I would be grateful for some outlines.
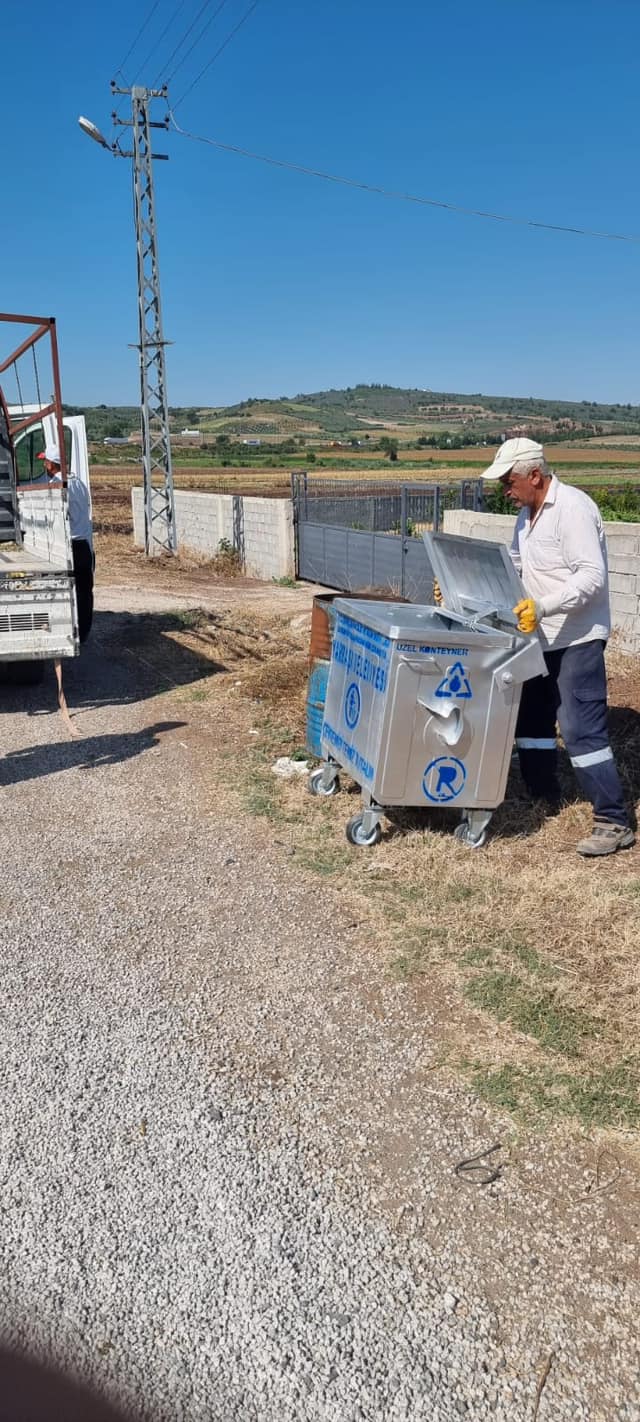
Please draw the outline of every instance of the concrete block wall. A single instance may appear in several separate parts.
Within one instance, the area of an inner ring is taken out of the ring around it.
[[[295,576],[295,557],[292,503],[290,499],[272,499],[177,490],[175,495],[177,546],[213,558],[218,553],[220,542],[226,540],[239,551],[243,568],[249,575],[266,579]],[[132,493],[134,541],[137,546],[144,546],[143,490],[135,487]]]
[[[486,514],[460,509],[444,510],[444,532],[496,542],[511,543],[515,525],[515,517],[508,515],[498,515]]]
[[[608,554],[612,626],[619,646],[630,652],[640,652],[640,523],[604,523]],[[463,510],[449,510],[444,513],[444,532],[511,544],[515,520],[513,516],[484,514]]]
[[[244,565],[247,573],[260,578],[269,579],[295,575],[295,550],[292,499],[271,499],[247,496],[242,498],[242,519],[244,531]]]

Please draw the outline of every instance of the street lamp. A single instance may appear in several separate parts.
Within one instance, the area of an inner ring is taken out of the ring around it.
[[[100,145],[105,148],[113,152],[113,147],[107,141],[96,125],[84,116],[79,116],[78,121],[80,127],[84,133]]]

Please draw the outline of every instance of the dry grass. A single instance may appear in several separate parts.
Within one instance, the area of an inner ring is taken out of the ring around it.
[[[299,648],[244,674],[241,695],[249,695],[251,721],[261,734],[236,770],[246,809],[290,826],[298,866],[338,888],[397,978],[408,983],[419,1010],[421,1001],[446,1000],[446,1054],[459,1065],[466,1065],[479,1091],[509,1108],[581,1118],[586,1124],[625,1125],[640,1123],[640,864],[633,853],[595,864],[578,859],[573,845],[590,824],[590,809],[574,799],[557,819],[545,820],[525,799],[515,771],[486,849],[474,854],[452,840],[453,819],[438,811],[398,812],[379,847],[372,851],[352,850],[344,838],[344,823],[360,804],[357,791],[344,776],[343,794],[324,802],[311,798],[303,782],[275,783],[270,768],[273,758],[303,744],[306,659]],[[614,656],[612,695],[615,738],[618,759],[630,796],[636,797],[640,787],[640,686],[632,661]],[[566,792],[572,793],[571,771],[567,768]]]
[[[301,727],[304,705],[304,699],[308,666],[308,657],[306,651],[295,651],[287,654],[279,654],[255,670],[246,673],[243,684],[243,689],[252,699],[273,707],[279,707],[285,704],[289,719]]]
[[[468,852],[451,837],[455,817],[435,810],[397,813],[376,850],[353,850],[345,839],[344,824],[360,805],[359,792],[345,775],[342,794],[324,801],[308,796],[305,781],[281,783],[270,772],[276,756],[299,753],[305,740],[304,717],[307,674],[307,633],[294,620],[241,609],[213,612],[190,610],[176,615],[164,638],[166,679],[171,683],[172,658],[189,651],[203,668],[201,679],[180,693],[203,705],[203,723],[225,752],[207,757],[212,793],[222,813],[239,809],[270,818],[290,841],[294,864],[320,882],[331,881],[397,980],[404,981],[418,1011],[438,1012],[445,1057],[468,1072],[477,1089],[494,1103],[538,1118],[552,1114],[603,1126],[640,1124],[640,857],[632,851],[597,864],[578,859],[573,845],[590,823],[589,807],[572,798],[558,818],[546,820],[527,803],[516,771],[512,775],[505,803],[495,815],[490,840],[483,851]],[[640,681],[634,660],[613,652],[610,661],[613,742],[630,800],[640,791]],[[569,798],[576,790],[567,765],[565,788]]]
[[[199,654],[234,671],[235,684],[243,687],[251,698],[277,703],[292,696],[294,687],[302,694],[303,678],[308,662],[298,636],[289,627],[285,618],[274,616],[268,617],[247,609],[210,611],[197,608],[175,614],[178,640]]]
[[[556,822],[537,822],[516,798],[497,820],[494,838],[483,853],[470,853],[458,847],[433,818],[428,832],[409,828],[403,837],[392,837],[377,855],[385,877],[384,891],[400,923],[395,936],[395,963],[401,974],[424,976],[436,969],[443,977],[475,1003],[545,1046],[572,1058],[583,1051],[592,1059],[611,1061],[621,1049],[635,1051],[640,1023],[640,975],[636,950],[640,933],[640,882],[628,857],[606,866],[583,864],[575,856],[571,845],[590,819],[583,806],[571,806]]]
[[[575,464],[579,465],[611,461],[611,440],[602,439],[593,444],[553,443],[545,444],[545,452],[550,464]],[[402,451],[401,458],[424,463],[431,457],[439,463],[462,462],[481,465],[485,467],[491,462],[496,445],[489,445],[485,447],[470,447],[461,449],[433,450],[426,449]],[[632,450],[614,449],[615,462],[624,465],[638,466],[639,452]],[[367,453],[367,459],[372,458]]]
[[[95,535],[97,577],[101,581],[120,578],[129,584],[152,586],[159,583],[168,586],[191,585],[198,576],[214,585],[221,582],[228,583],[232,580],[240,585],[249,581],[242,572],[237,554],[232,550],[222,550],[213,558],[185,548],[175,555],[162,555],[149,559],[142,549],[133,546],[131,533],[97,531]]]
[[[372,853],[346,850],[348,866],[344,887],[373,915],[398,973],[420,979],[436,968],[447,983],[464,989],[490,974],[505,976],[517,998],[517,983],[535,984],[539,1000],[548,1000],[565,1024],[553,1043],[544,1023],[530,1034],[545,1045],[574,1056],[585,1036],[590,1054],[610,1063],[619,1050],[635,1051],[640,1029],[640,864],[633,853],[592,865],[575,856],[574,843],[590,824],[590,808],[574,799],[558,818],[547,820],[527,803],[515,771],[505,803],[494,816],[492,837],[484,851],[472,853],[457,845],[450,834],[455,820],[438,811],[397,812],[383,843]],[[263,771],[282,749],[281,737],[303,743],[307,660],[300,636],[277,620],[254,616],[250,632],[234,620],[224,628],[203,614],[191,633],[202,652],[203,640],[211,637],[212,655],[230,662],[229,637],[242,664],[242,692],[255,703],[262,735],[256,752]],[[618,762],[630,797],[637,796],[640,785],[640,686],[633,662],[619,655],[613,658],[612,690],[614,737]],[[307,796],[305,787],[296,784],[283,787],[283,811],[300,813],[312,848],[319,826],[342,850],[344,821],[359,802],[355,792],[320,803]],[[512,1010],[496,1013],[516,1025],[523,1016],[512,1002]],[[568,766],[565,787],[568,797],[575,791]],[[481,991],[476,986],[468,997],[481,1006]],[[624,697],[632,704],[615,706]]]
[[[585,449],[616,449],[620,448],[639,451],[640,447],[640,435],[620,433],[613,435],[596,437],[590,440],[576,441],[575,447]],[[628,456],[637,458],[637,454]]]

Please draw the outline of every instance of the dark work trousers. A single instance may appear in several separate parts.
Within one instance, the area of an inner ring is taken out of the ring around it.
[[[91,629],[93,613],[94,554],[88,541],[83,539],[72,539],[72,547],[73,561],[76,589],[80,642],[85,643]]]
[[[559,728],[583,795],[593,804],[595,819],[625,826],[629,824],[620,780],[609,742],[607,718],[607,689],[604,656],[605,642],[596,640],[544,653],[549,676],[534,678],[524,684],[516,731],[516,741],[522,774],[529,791],[533,796],[555,801],[560,795],[557,772],[556,722]]]

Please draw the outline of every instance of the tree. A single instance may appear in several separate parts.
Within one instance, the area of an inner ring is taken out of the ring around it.
[[[382,436],[379,442],[379,448],[391,462],[396,462],[398,458],[398,449],[399,445],[397,439],[386,436]]]

